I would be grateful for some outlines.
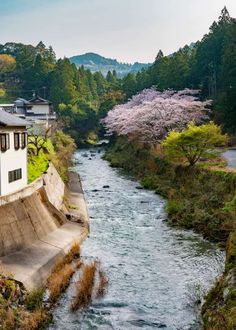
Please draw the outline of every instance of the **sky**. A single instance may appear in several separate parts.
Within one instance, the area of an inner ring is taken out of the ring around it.
[[[232,17],[236,17],[236,0],[102,0],[0,0],[0,43],[13,42],[19,42],[36,45],[41,40],[48,46],[52,46],[58,57],[78,55],[88,52],[95,52],[106,57],[115,58],[121,62],[132,63],[136,61],[147,63],[153,62],[158,51],[160,48],[167,56],[185,45],[200,39],[208,32],[210,26],[219,16],[225,4]]]

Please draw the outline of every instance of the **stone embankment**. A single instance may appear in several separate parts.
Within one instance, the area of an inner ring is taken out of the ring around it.
[[[46,280],[59,256],[65,255],[75,241],[82,243],[88,234],[89,228],[89,220],[83,192],[79,178],[76,173],[71,172],[68,188],[66,187],[53,165],[51,164],[45,174],[37,180],[25,188],[10,195],[0,197],[0,271],[13,276],[17,280],[21,282],[29,289],[40,285]]]

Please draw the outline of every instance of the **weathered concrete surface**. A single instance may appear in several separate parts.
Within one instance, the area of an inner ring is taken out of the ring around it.
[[[18,251],[38,239],[40,239],[60,226],[66,221],[66,217],[60,211],[62,208],[65,189],[65,185],[52,163],[45,174],[33,183],[25,188],[13,194],[0,197],[0,256],[2,256]]]
[[[0,206],[7,204],[32,195],[35,191],[40,189],[43,185],[43,176],[42,176],[36,180],[35,181],[24,188],[15,192],[14,193],[1,196],[0,197]]]
[[[52,204],[59,210],[62,208],[64,195],[65,191],[65,185],[63,181],[55,168],[51,163],[47,171],[47,174],[43,175],[43,185],[47,194],[49,200],[51,204]]]
[[[0,264],[6,273],[10,274],[17,280],[21,282],[29,289],[39,286],[46,280],[59,257],[65,255],[69,250],[73,242],[77,241],[81,244],[86,237],[88,232],[87,229],[77,224],[68,222],[43,238],[43,240],[38,240],[23,250],[10,254],[4,257],[0,258]]]
[[[21,249],[37,240],[42,238],[49,233],[57,229],[61,225],[60,220],[63,222],[63,215],[59,218],[58,214],[55,209],[52,210],[53,205],[48,206],[48,202],[42,187],[39,191],[35,192],[30,196],[25,198],[5,205],[0,207],[0,256],[3,256]]]
[[[78,221],[82,223],[87,223],[88,227],[89,226],[87,206],[84,197],[84,193],[82,187],[82,186],[79,175],[75,172],[70,172],[69,176],[69,180],[68,187],[70,192],[69,195],[69,207],[71,204],[72,208],[68,209],[70,210],[70,214],[72,215],[76,218],[78,218]],[[73,208],[73,206],[77,206],[77,208]]]
[[[43,283],[49,275],[58,257],[64,255],[69,249],[75,240],[81,243],[87,236],[89,229],[89,219],[80,180],[76,173],[70,173],[69,189],[66,189],[67,193],[68,204],[73,205],[73,209],[66,210],[67,218],[72,218],[75,222],[68,221],[65,215],[60,210],[65,208],[63,202],[65,186],[60,177],[53,166],[50,166],[48,173],[43,176],[43,183],[37,191],[34,190],[32,194],[21,199],[17,199],[13,202],[6,203],[0,207],[0,268],[6,272],[14,275],[15,279],[21,281],[28,288],[33,288]]]
[[[43,187],[44,187],[47,193],[49,199],[52,204],[59,209],[60,209],[63,203],[63,199],[65,187],[65,185],[55,168],[51,163],[46,173],[36,180],[22,189],[8,195],[0,196],[0,206],[11,203],[30,196],[36,191]]]

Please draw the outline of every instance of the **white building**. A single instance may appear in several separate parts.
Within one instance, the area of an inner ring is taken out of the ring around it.
[[[52,103],[49,101],[42,98],[38,96],[35,96],[35,97],[28,101],[31,107],[32,107],[30,111],[29,109],[27,112],[28,116],[31,113],[36,116],[39,115],[47,115],[49,116],[54,114],[53,112]]]
[[[0,104],[0,109],[4,110],[9,113],[13,114],[15,116],[26,120],[31,126],[36,127],[40,127],[41,129],[48,130],[48,135],[52,132],[55,127],[57,117],[55,111],[54,113],[52,102],[44,99],[38,96],[36,96],[29,101],[22,98],[17,98],[13,104]]]
[[[56,119],[55,112],[54,114],[52,103],[49,101],[42,98],[38,96],[37,96],[28,101],[22,98],[18,98],[14,103],[14,106],[13,113],[25,118],[28,118],[33,120],[38,119],[45,120],[49,119],[54,120]]]
[[[27,185],[27,135],[26,126],[29,124],[24,120],[6,112],[6,111],[0,109],[0,195],[5,195],[16,191],[23,188]]]
[[[49,101],[42,98],[38,96],[36,96],[30,100],[29,101],[22,98],[18,98],[11,104],[0,104],[0,109],[4,110],[15,115],[16,115],[21,118],[26,118],[32,121],[41,120],[56,120],[56,113],[54,112],[52,102]]]

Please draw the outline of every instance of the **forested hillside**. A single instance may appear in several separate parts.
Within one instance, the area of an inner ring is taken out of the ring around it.
[[[95,53],[86,53],[86,54],[74,56],[69,58],[71,62],[75,64],[78,68],[82,66],[82,65],[86,68],[91,70],[91,72],[96,73],[94,72],[100,71],[103,75],[107,75],[108,71],[113,71],[114,69],[117,73],[117,75],[120,79],[126,75],[131,72],[132,73],[136,73],[142,69],[142,68],[146,68],[151,64],[147,64],[136,62],[133,64],[125,63],[121,63],[114,59],[106,58],[102,56]]]
[[[106,78],[99,72],[93,73],[82,66],[78,68],[66,58],[57,60],[52,47],[47,47],[41,42],[36,46],[13,43],[8,43],[0,46],[0,103],[13,101],[18,97],[31,98],[33,93],[52,101],[65,131],[74,137],[77,143],[84,141],[94,140],[98,132],[100,119],[106,116],[107,112],[117,104],[122,103],[141,90],[154,86],[159,90],[171,89],[180,90],[186,88],[200,89],[202,99],[209,98],[213,99],[213,115],[215,120],[223,125],[228,132],[235,133],[236,129],[236,20],[231,18],[226,8],[224,8],[217,22],[213,23],[208,34],[203,37],[201,41],[182,48],[172,55],[164,56],[162,51],[158,52],[154,64],[146,69],[142,70],[136,74],[130,73],[120,80],[117,76],[116,71],[108,71]]]
[[[123,102],[125,97],[115,71],[111,72],[109,71],[106,78],[99,72],[92,74],[90,70],[85,69],[83,66],[79,69],[66,58],[56,60],[56,55],[51,47],[47,48],[41,41],[36,47],[17,43],[8,43],[4,45],[0,45],[0,103],[13,101],[18,97],[31,98],[33,93],[48,99],[53,102],[55,110],[59,116],[59,124],[63,126],[64,130],[72,135],[78,144],[87,140],[95,140],[99,125],[99,119],[106,115],[107,111],[117,104]]]
[[[225,128],[231,133],[236,133],[236,20],[230,16],[226,8],[224,8],[218,20],[211,25],[209,33],[203,36],[202,40],[190,46],[186,46],[180,49],[175,53],[169,56],[164,56],[161,50],[158,52],[155,62],[149,69],[143,70],[135,76],[129,77],[130,94],[155,85],[157,89],[162,90],[170,88],[178,90],[185,88],[201,89],[202,98],[210,98],[214,100],[213,109],[214,119],[219,123],[223,123]]]

